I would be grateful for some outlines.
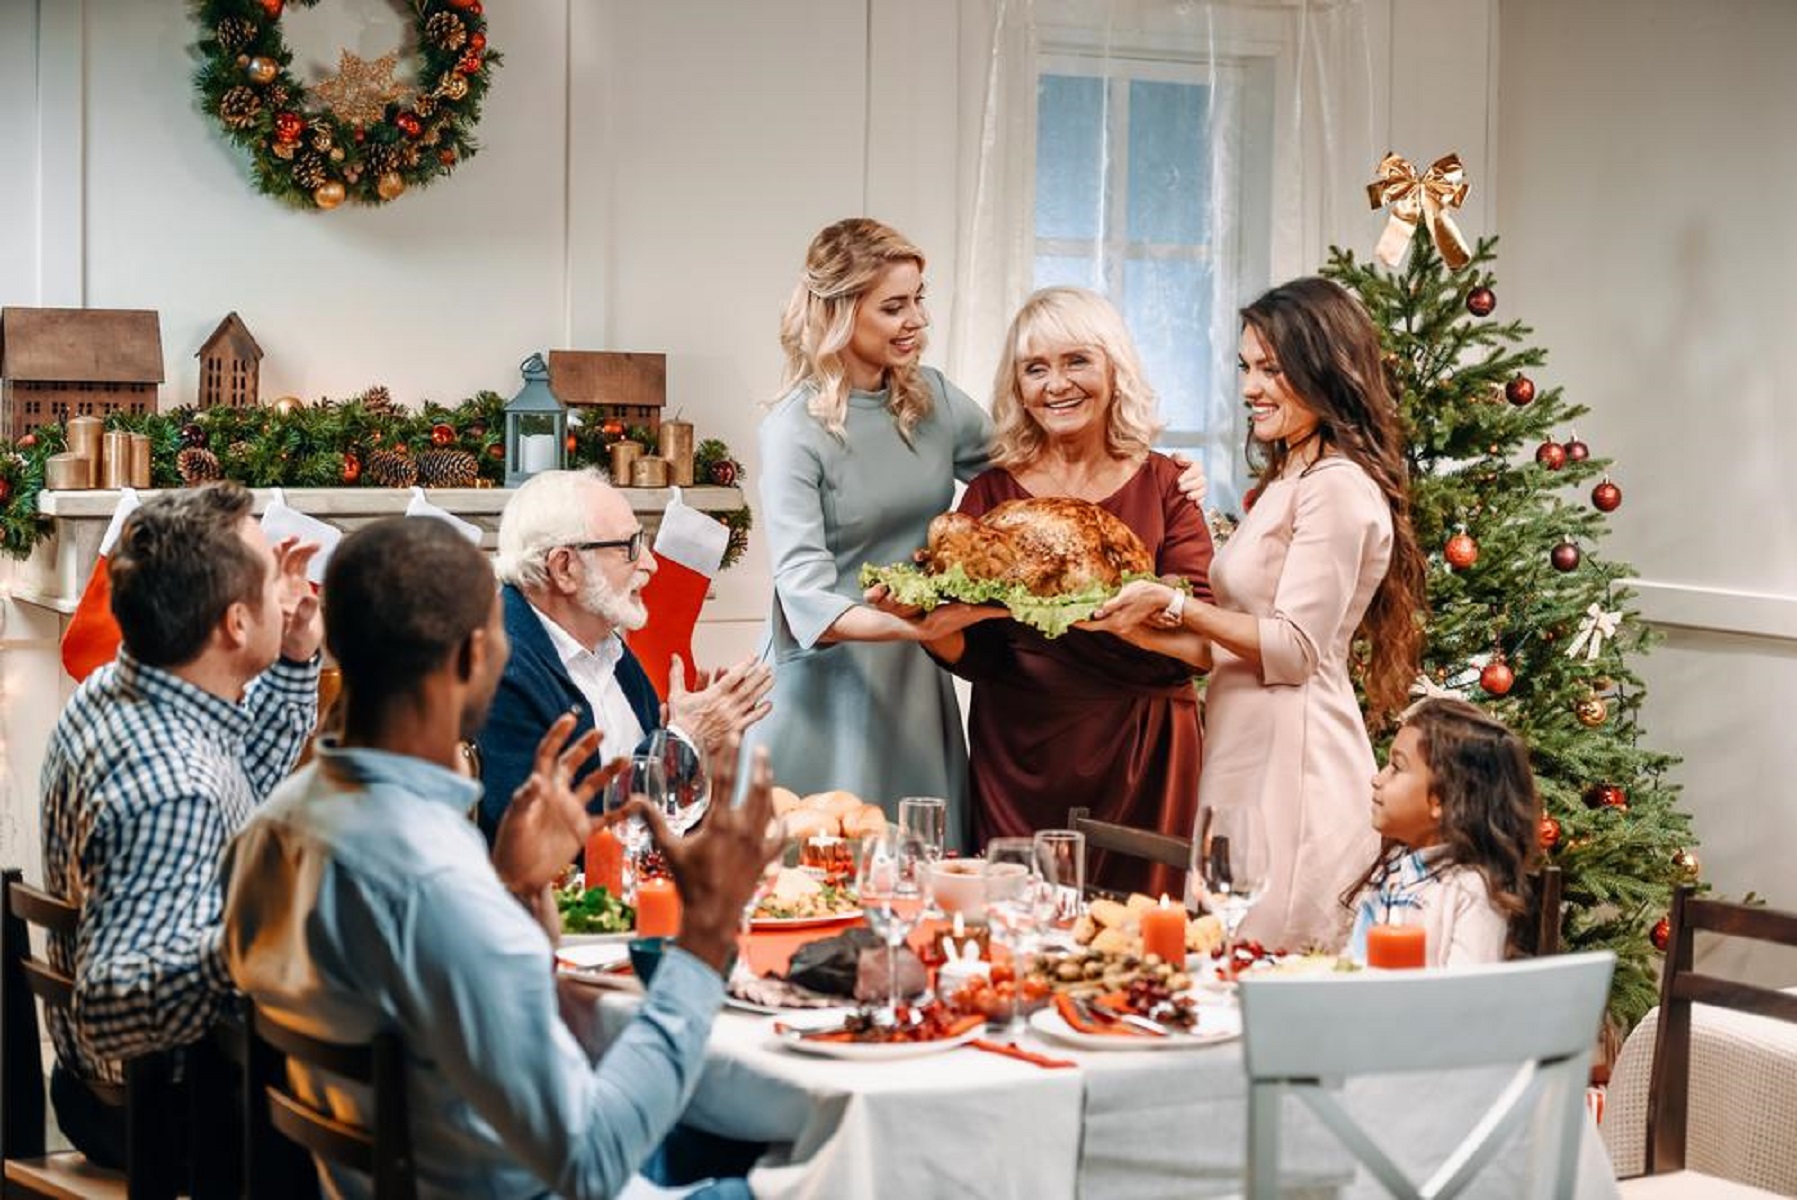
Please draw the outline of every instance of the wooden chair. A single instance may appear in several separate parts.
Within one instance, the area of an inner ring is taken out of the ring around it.
[[[1758,1197],[1777,1194],[1686,1169],[1693,1003],[1699,1003],[1797,1023],[1797,995],[1696,972],[1692,958],[1696,931],[1797,947],[1797,914],[1711,899],[1698,899],[1689,884],[1675,890],[1669,921],[1670,927],[1649,1089],[1650,1103],[1646,1126],[1645,1158],[1648,1174],[1623,1182],[1622,1193],[1627,1200],[1657,1200],[1661,1198]],[[1775,1111],[1762,1114],[1768,1121],[1788,1120],[1787,1113]]]
[[[164,1120],[174,1094],[174,1054],[156,1053],[125,1063],[126,1085],[88,1084],[104,1102],[124,1107],[127,1127],[127,1169],[123,1172],[95,1167],[75,1150],[46,1155],[46,1103],[37,999],[50,1009],[66,1009],[74,998],[74,980],[31,952],[28,926],[37,926],[52,934],[74,937],[80,909],[23,882],[19,869],[0,872],[4,894],[3,932],[0,937],[0,1158],[4,1159],[4,1195],[59,1200],[86,1197],[119,1197],[131,1200],[172,1200],[182,1188],[181,1150]]]
[[[1077,807],[1069,810],[1067,827],[1084,835],[1088,858],[1095,852],[1111,853],[1140,859],[1184,873],[1191,868],[1191,840],[1159,833],[1141,830],[1091,818],[1089,808]],[[1116,895],[1111,890],[1088,883],[1087,894]],[[1087,880],[1093,875],[1088,867]]]
[[[1297,1095],[1391,1194],[1400,1198],[1453,1197],[1473,1182],[1537,1108],[1552,1101],[1533,1128],[1548,1134],[1535,1152],[1546,1155],[1535,1178],[1554,1196],[1571,1195],[1585,1119],[1585,1085],[1593,1039],[1606,1002],[1615,957],[1603,952],[1444,971],[1246,978],[1239,985],[1244,1024],[1245,1065],[1250,1081],[1248,1195],[1256,1200],[1280,1196],[1278,1151],[1281,1099],[1287,1091]],[[1521,1063],[1521,1067],[1493,1104],[1426,1183],[1413,1182],[1332,1094],[1328,1082],[1355,1075],[1452,1070]]]
[[[297,1195],[291,1157],[281,1151],[281,1139],[316,1156],[371,1177],[376,1200],[411,1200],[417,1194],[404,1080],[403,1049],[396,1035],[382,1034],[369,1043],[352,1045],[322,1041],[293,1031],[252,1006],[248,1052],[249,1087],[246,1107],[248,1195],[280,1200]],[[369,1087],[372,1097],[372,1126],[366,1127],[344,1122],[298,1097],[287,1084],[287,1066],[290,1061]],[[305,1170],[300,1184],[317,1179],[315,1171]]]
[[[1559,867],[1549,864],[1541,867],[1533,876],[1534,887],[1532,920],[1534,940],[1532,951],[1535,957],[1543,957],[1559,954],[1562,948],[1563,900],[1562,873]]]

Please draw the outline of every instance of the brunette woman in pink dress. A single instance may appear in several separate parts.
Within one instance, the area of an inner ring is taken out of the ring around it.
[[[1407,471],[1396,409],[1384,380],[1378,331],[1355,297],[1328,280],[1304,277],[1271,290],[1244,310],[1239,363],[1244,398],[1252,413],[1249,455],[1261,465],[1254,501],[1238,529],[1217,554],[1209,574],[1216,601],[1181,600],[1162,583],[1131,583],[1095,615],[1106,627],[1162,628],[1211,646],[1212,666],[1205,696],[1206,757],[1199,788],[1202,806],[1257,805],[1263,815],[1271,858],[1268,883],[1240,932],[1273,948],[1339,947],[1350,916],[1338,899],[1376,856],[1379,841],[1369,825],[1365,781],[1376,768],[1365,717],[1384,720],[1402,708],[1418,671],[1426,568],[1408,519]],[[1353,689],[1358,675],[1371,711],[1363,715]]]

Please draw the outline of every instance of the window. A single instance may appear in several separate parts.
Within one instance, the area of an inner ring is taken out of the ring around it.
[[[1214,506],[1235,511],[1247,482],[1241,453],[1247,425],[1235,379],[1236,309],[1266,285],[1270,253],[1272,72],[1263,58],[1207,59],[1063,50],[1037,59],[1033,286],[1071,284],[1102,292],[1118,307],[1136,340],[1149,381],[1159,395],[1164,428],[1160,444],[1204,461]]]

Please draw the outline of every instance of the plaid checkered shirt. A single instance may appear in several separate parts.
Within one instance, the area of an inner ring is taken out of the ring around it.
[[[96,671],[75,691],[54,728],[41,775],[44,887],[82,909],[76,938],[51,938],[49,960],[76,980],[73,1006],[50,1017],[58,1060],[87,1079],[120,1083],[123,1059],[198,1040],[214,1020],[231,984],[222,959],[219,865],[224,847],[278,782],[290,772],[315,722],[318,663],[277,662],[250,685],[242,702],[230,702],[120,651],[117,661]]]

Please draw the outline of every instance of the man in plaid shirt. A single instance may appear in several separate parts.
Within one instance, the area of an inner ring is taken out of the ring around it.
[[[215,1019],[231,984],[222,960],[219,864],[224,846],[292,767],[315,723],[321,621],[305,572],[316,546],[270,545],[251,513],[252,495],[238,484],[227,483],[160,495],[130,515],[109,561],[113,612],[123,636],[118,658],[86,679],[68,702],[52,734],[41,778],[45,887],[82,908],[77,937],[51,939],[49,958],[76,980],[73,1006],[50,1021],[57,1056],[50,1091],[59,1124],[72,1143],[99,1165],[124,1165],[124,1111],[103,1103],[88,1083],[120,1084],[124,1059],[197,1041]]]

